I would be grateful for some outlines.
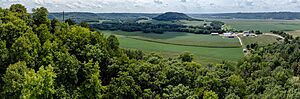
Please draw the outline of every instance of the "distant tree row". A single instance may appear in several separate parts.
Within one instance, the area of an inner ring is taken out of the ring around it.
[[[209,34],[213,32],[223,33],[223,30],[222,32],[221,28],[224,23],[223,22],[215,21],[211,22],[210,26],[188,26],[177,24],[169,24],[163,23],[159,24],[149,23],[145,23],[127,22],[118,22],[112,21],[114,22],[104,22],[100,24],[93,24],[89,25],[93,28],[95,28],[101,30],[120,30],[129,32],[140,31],[144,32],[145,33],[156,33],[161,34],[165,32],[186,32],[198,34]]]

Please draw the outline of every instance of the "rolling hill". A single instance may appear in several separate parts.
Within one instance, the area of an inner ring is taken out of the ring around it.
[[[183,13],[173,12],[166,12],[166,13],[159,15],[158,16],[153,18],[154,20],[163,21],[169,21],[184,20],[197,20],[193,18],[192,18],[189,16]]]

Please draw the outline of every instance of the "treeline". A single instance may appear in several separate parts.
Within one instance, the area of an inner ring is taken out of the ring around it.
[[[187,52],[182,54],[177,57],[164,58],[154,53],[150,54],[146,54],[141,51],[130,49],[124,49],[120,48],[118,39],[114,36],[105,37],[101,33],[78,26],[55,20],[50,21],[47,17],[47,9],[42,7],[33,10],[33,15],[28,14],[25,7],[19,4],[16,4],[6,9],[0,9],[0,77],[0,94],[1,98],[23,98],[27,99],[38,98],[89,98],[96,99],[143,98],[147,99],[160,98],[217,99],[264,98],[273,98],[294,99],[300,97],[300,81],[299,77],[300,73],[300,42],[299,38],[290,38],[283,43],[277,43],[263,47],[258,46],[254,46],[250,49],[250,53],[239,62],[238,65],[232,65],[225,62],[218,64],[206,65],[202,65],[193,61],[193,55]]]
[[[142,31],[144,33],[156,33],[161,34],[165,32],[186,32],[198,34],[209,34],[213,32],[223,33],[222,29],[221,31],[222,25],[225,23],[217,21],[212,21],[211,24],[210,24],[206,26],[189,26],[178,24],[172,24],[160,23],[162,24],[146,23],[128,22],[119,22],[113,21],[111,22],[105,22],[98,24],[91,24],[90,27],[95,28],[101,30],[113,30],[111,31],[120,30],[130,32],[138,31]]]

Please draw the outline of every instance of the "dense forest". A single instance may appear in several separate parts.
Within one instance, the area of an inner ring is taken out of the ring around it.
[[[5,99],[26,98],[24,99],[49,98],[69,98],[73,99],[82,98],[90,98],[94,99],[105,98],[109,99],[130,98],[130,99],[143,98],[147,99],[160,98],[218,99],[263,98],[272,98],[295,99],[300,98],[300,81],[299,77],[300,71],[300,39],[287,36],[283,43],[276,43],[262,47],[254,43],[249,47],[250,53],[240,60],[236,66],[225,62],[218,64],[202,65],[193,61],[193,55],[187,52],[181,53],[178,57],[168,58],[164,58],[157,54],[146,54],[138,50],[120,48],[118,39],[113,35],[106,37],[100,33],[80,26],[75,24],[70,26],[68,22],[61,22],[57,20],[48,20],[48,11],[44,7],[33,9],[31,14],[28,13],[25,7],[19,4],[14,4],[9,8],[0,10],[0,96]],[[287,35],[287,34],[279,32],[277,34]]]

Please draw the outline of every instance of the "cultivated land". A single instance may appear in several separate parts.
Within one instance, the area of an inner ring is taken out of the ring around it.
[[[242,46],[245,47],[250,44],[255,43],[260,44],[258,45],[263,46],[277,42],[278,42],[277,38],[279,37],[268,35],[259,35],[255,37],[246,37],[240,36],[240,38],[241,38],[244,45]]]
[[[114,31],[103,31],[103,32],[111,34],[121,35],[126,36],[129,38],[130,38],[147,41],[151,42],[155,42],[168,44],[177,45],[188,46],[203,47],[222,48],[236,48],[241,47],[237,38],[225,38],[220,36],[216,36],[197,34],[188,33],[178,32],[167,32],[163,34],[148,33],[136,32],[115,31]]]
[[[300,20],[273,20],[255,19],[223,19],[219,21],[222,21],[229,25],[238,30],[259,30],[263,32],[270,32],[272,30],[289,31],[291,31],[300,30]]]
[[[300,37],[300,30],[297,30],[293,31],[288,31],[287,33],[296,37]]]
[[[153,52],[158,53],[166,57],[173,57],[178,55],[181,53],[185,52],[185,51],[193,53],[195,58],[195,61],[199,62],[203,64],[215,63],[219,63],[223,61],[227,61],[232,63],[236,63],[243,55],[242,49],[241,47],[235,48],[212,48],[206,47],[188,46],[169,44],[149,41],[133,38],[131,38],[135,36],[125,35],[121,35],[116,33],[117,31],[114,31],[115,33],[113,33],[110,31],[102,31],[105,35],[109,35],[113,34],[117,35],[120,41],[121,47],[128,48],[130,48],[142,50],[149,53]],[[160,37],[160,39],[167,39],[173,38],[169,35],[157,36],[160,34],[158,34],[154,37]],[[190,33],[185,33],[187,35],[182,35],[184,34],[176,35],[179,37],[183,37],[180,39],[182,39],[188,35],[190,35]],[[228,42],[235,42],[239,44],[237,39],[233,39],[231,40],[226,41]],[[144,32],[139,34],[144,35]],[[194,36],[187,36],[189,37],[193,37]],[[150,36],[155,36],[153,35],[152,35]],[[190,39],[195,39],[193,38],[192,38]],[[221,40],[221,39],[222,38],[218,39]]]
[[[207,24],[208,25],[212,22],[200,21],[194,21],[184,20],[179,21],[182,22],[183,25],[192,26],[204,26],[204,24]]]
[[[245,48],[248,44],[256,43],[262,46],[276,42],[278,37],[274,36],[266,35],[260,35],[256,37],[244,37],[240,36],[243,46],[241,46],[239,40],[236,38],[224,38],[220,36],[215,36],[198,34],[178,32],[167,32],[163,34],[148,33],[136,32],[114,31],[100,31],[106,35],[117,35],[120,41],[122,47],[126,48],[130,48],[142,50],[148,53],[154,52],[162,55],[166,57],[173,57],[178,55],[186,51],[193,53],[195,57],[195,61],[199,62],[203,64],[215,63],[219,63],[225,60],[230,62],[235,63],[243,56],[242,48]],[[238,30],[259,30],[263,32],[268,32],[271,30],[287,30],[291,31],[300,29],[300,21],[280,20],[220,20]],[[173,24],[182,24],[190,26],[203,26],[205,23],[209,25],[209,22],[201,21],[189,21],[185,20],[177,21],[166,21],[146,20],[138,21],[141,22],[149,22],[158,24],[162,23]]]

